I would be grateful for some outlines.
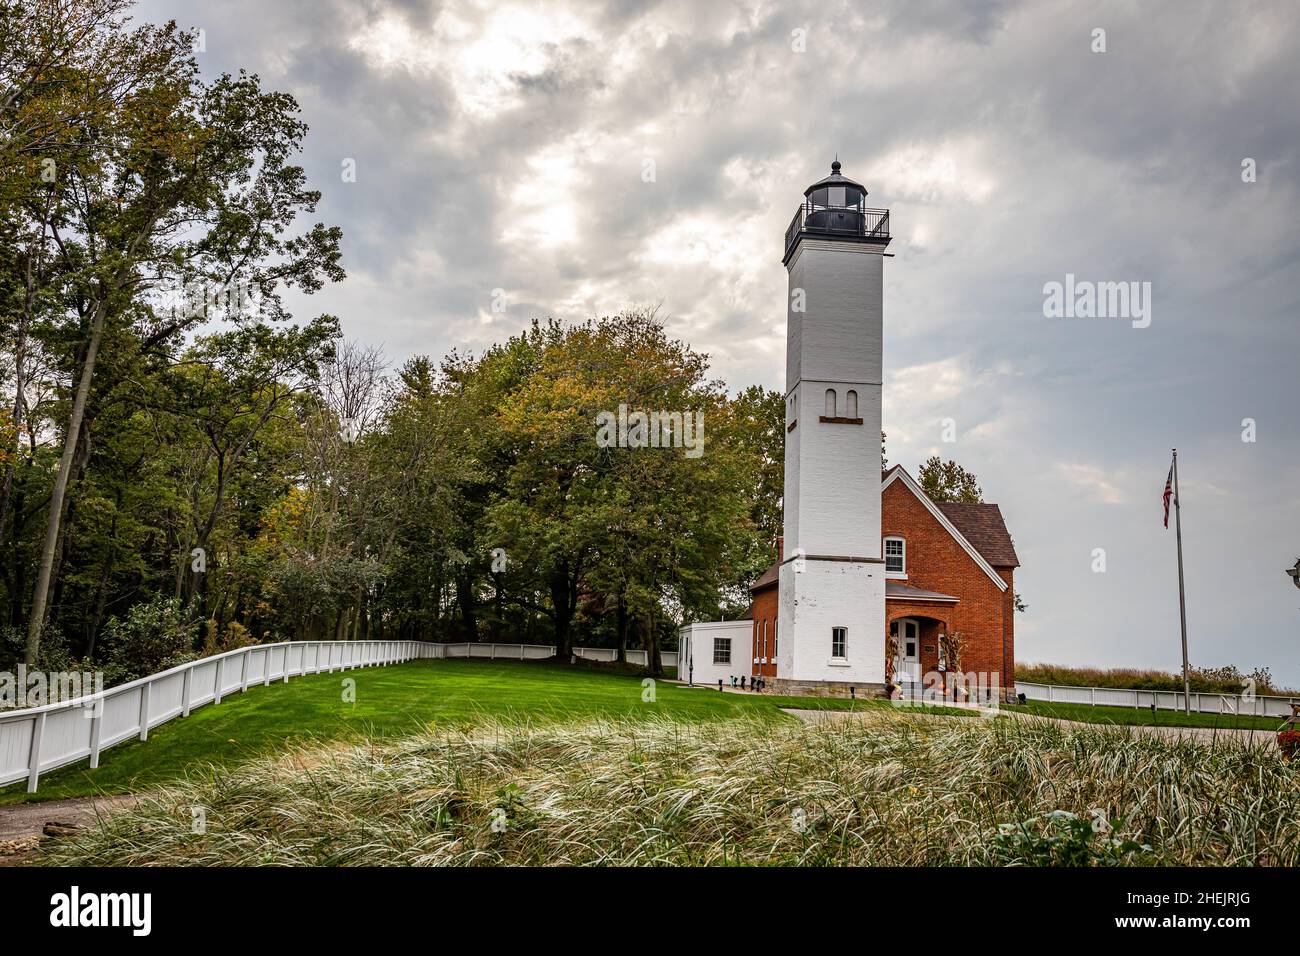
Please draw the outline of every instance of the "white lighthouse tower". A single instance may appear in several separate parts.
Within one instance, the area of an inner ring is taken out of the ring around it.
[[[789,275],[784,484],[784,554],[779,573],[779,632],[775,687],[792,690],[833,683],[880,687],[884,683],[885,579],[881,548],[881,414],[884,257],[889,240],[889,211],[866,208],[866,188],[842,175],[837,160],[829,176],[810,186],[786,234],[784,261]]]

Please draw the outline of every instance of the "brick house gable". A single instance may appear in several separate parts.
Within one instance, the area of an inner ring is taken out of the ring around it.
[[[1014,679],[1014,569],[1020,564],[996,504],[948,509],[931,501],[904,469],[895,465],[882,485],[882,536],[905,539],[905,577],[886,581],[886,624],[909,617],[921,620],[921,672],[932,671],[938,663],[937,634],[960,632],[964,637],[961,670],[997,675],[1003,690],[1011,689]],[[890,597],[888,584],[894,584],[956,597],[957,603],[918,600],[909,596]],[[978,529],[974,543],[960,530],[960,526]]]

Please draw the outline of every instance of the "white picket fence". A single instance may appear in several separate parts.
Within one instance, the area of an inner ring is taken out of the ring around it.
[[[291,642],[250,646],[188,663],[84,697],[21,710],[0,711],[0,787],[27,778],[27,792],[36,792],[40,774],[89,757],[89,767],[97,768],[101,751],[129,739],[146,740],[150,729],[209,703],[219,704],[222,698],[253,685],[288,680],[292,676],[384,665],[430,656],[433,645],[412,641],[329,641],[325,642]]]
[[[1030,700],[1065,703],[1150,709],[1154,705],[1157,709],[1182,711],[1184,707],[1184,694],[1180,691],[1158,691],[1042,684],[1016,681],[1016,690]],[[1292,712],[1291,703],[1300,702],[1300,698],[1254,695],[1251,700],[1238,695],[1192,692],[1190,696],[1191,711],[1232,716],[1289,717]]]
[[[505,660],[537,660],[553,657],[555,653],[554,645],[530,645],[481,642],[428,645],[437,649],[428,656],[440,658],[463,658]],[[576,647],[572,649],[575,656],[583,659],[609,663],[617,660],[617,650],[613,648]],[[626,655],[628,663],[640,666],[648,666],[648,651],[641,649],[628,649]],[[676,667],[678,662],[677,651],[661,651],[661,664],[665,667]]]
[[[554,657],[555,646],[487,643],[440,644],[415,641],[305,641],[255,645],[194,661],[91,695],[23,710],[0,711],[0,787],[26,779],[28,792],[36,792],[41,774],[89,757],[89,768],[98,767],[100,752],[128,739],[146,740],[151,729],[176,717],[187,717],[192,710],[258,684],[288,681],[290,677],[399,663],[415,659],[465,658],[499,660],[540,660]],[[587,659],[613,661],[618,653],[612,648],[574,648],[575,655]],[[628,650],[628,662],[646,665],[647,651]],[[661,654],[663,666],[676,667],[676,651]]]

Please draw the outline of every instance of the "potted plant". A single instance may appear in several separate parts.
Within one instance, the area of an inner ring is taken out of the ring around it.
[[[1293,727],[1287,727],[1277,732],[1277,742],[1283,758],[1289,760],[1295,756],[1300,750],[1300,729]]]
[[[1300,712],[1300,704],[1291,703],[1292,715],[1282,724],[1277,734],[1278,745],[1284,759],[1289,760],[1300,750]]]
[[[890,632],[886,634],[885,651],[885,682],[887,698],[892,699],[896,685],[895,678],[896,662],[899,648],[897,633]]]

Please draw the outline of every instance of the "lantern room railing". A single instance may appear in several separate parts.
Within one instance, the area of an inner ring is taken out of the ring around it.
[[[797,210],[786,232],[785,243],[785,257],[789,257],[795,243],[801,234],[820,235],[886,242],[890,240],[890,212],[885,209],[875,209],[858,206],[828,206],[805,201]]]

